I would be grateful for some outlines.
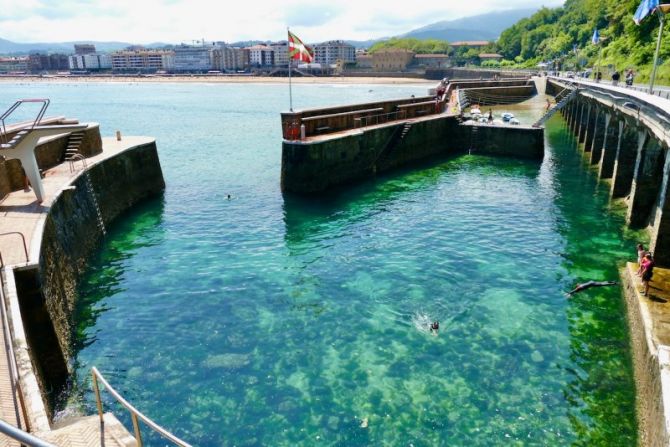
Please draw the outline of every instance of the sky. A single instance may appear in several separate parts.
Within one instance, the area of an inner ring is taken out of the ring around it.
[[[411,2],[404,0],[266,0],[238,1],[176,0],[0,0],[0,38],[18,42],[57,42],[83,40],[106,41],[118,41],[145,44],[156,42],[175,43],[190,43],[203,38],[208,41],[278,40],[285,39],[287,26],[304,41],[322,41],[334,39],[363,40],[398,35],[438,21],[455,19],[498,10],[561,5],[564,0],[478,0],[474,1],[454,0],[422,0]]]

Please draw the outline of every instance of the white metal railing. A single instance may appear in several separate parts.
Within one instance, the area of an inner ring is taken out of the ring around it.
[[[121,396],[105,379],[95,366],[91,370],[93,381],[93,386],[96,398],[96,404],[101,423],[103,423],[103,410],[98,381],[100,381],[111,395],[123,406],[129,411],[131,416],[137,447],[143,446],[139,423],[139,419],[163,437],[178,446],[183,447],[192,447],[191,445],[175,436],[160,426],[152,420],[143,414]]]
[[[20,442],[22,446],[35,447],[57,447],[55,445],[38,438],[18,428],[13,426],[0,418],[0,432],[10,438]]]

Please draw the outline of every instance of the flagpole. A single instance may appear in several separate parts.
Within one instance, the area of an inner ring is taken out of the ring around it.
[[[286,34],[289,36],[289,40],[287,42],[287,48],[289,57],[288,58],[288,71],[289,87],[290,107],[290,111],[293,112],[292,101],[292,90],[291,69],[291,64],[290,43],[290,34]],[[288,27],[287,28],[287,33],[291,33]]]
[[[658,17],[659,17],[660,24],[655,52],[653,66],[650,81],[649,93],[653,95],[653,90],[655,79],[656,73],[661,42],[665,19],[664,14],[661,8],[657,8]]]

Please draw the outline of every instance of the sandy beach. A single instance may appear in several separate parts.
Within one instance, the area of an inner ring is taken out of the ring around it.
[[[25,75],[8,76],[2,75],[0,79],[0,83],[139,83],[248,83],[271,84],[288,84],[288,77],[236,76],[204,75],[166,76],[155,75],[139,76],[61,76],[53,75],[41,76],[37,75],[33,76]],[[403,85],[414,84],[431,86],[436,85],[438,81],[415,78],[371,77],[293,77],[292,82],[296,84],[377,84],[394,84]]]

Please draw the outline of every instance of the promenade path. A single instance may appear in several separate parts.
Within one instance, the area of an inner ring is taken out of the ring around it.
[[[72,180],[81,172],[83,166],[81,161],[76,163],[74,172],[70,172],[70,167],[68,161],[45,171],[43,182],[45,193],[44,201],[40,204],[32,191],[16,191],[9,194],[0,202],[0,233],[13,233],[6,236],[0,236],[0,252],[5,266],[20,265],[38,262],[42,228],[51,204],[61,191],[69,186]],[[135,441],[112,414],[106,414],[103,434],[97,415],[80,419],[69,425],[50,432],[37,433],[38,436],[59,446],[128,446],[135,445]],[[5,322],[0,317],[0,386],[0,419],[18,427],[17,414],[22,415],[24,408],[15,408],[15,402],[21,401],[12,397],[11,375],[9,363],[8,345],[5,336]],[[152,142],[154,138],[144,137],[124,137],[121,142],[113,138],[103,138],[103,150],[100,154],[86,159],[88,167],[132,147]],[[0,433],[0,447],[12,447],[20,445]],[[25,250],[20,236],[14,233],[22,234],[26,242]],[[25,429],[25,420],[19,425]]]

